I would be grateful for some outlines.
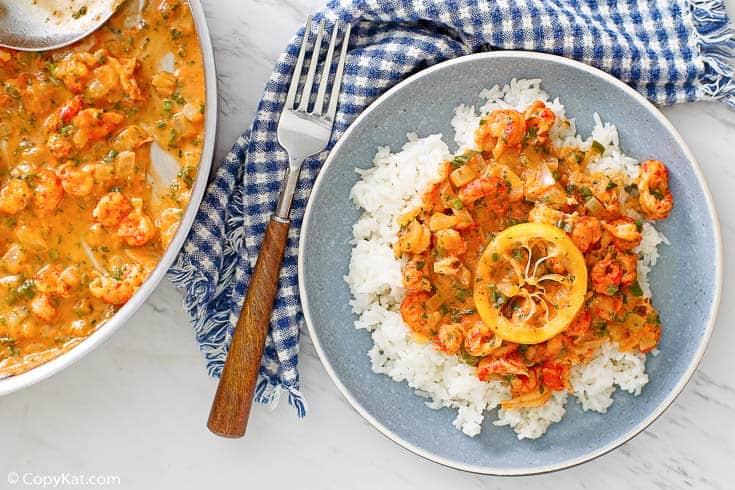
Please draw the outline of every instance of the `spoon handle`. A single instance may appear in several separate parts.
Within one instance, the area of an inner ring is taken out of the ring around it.
[[[221,377],[213,402],[207,425],[212,432],[223,437],[235,438],[243,436],[246,429],[264,349],[265,340],[268,330],[290,223],[288,220],[273,216],[268,223],[254,271],[251,277],[243,307],[234,332]]]

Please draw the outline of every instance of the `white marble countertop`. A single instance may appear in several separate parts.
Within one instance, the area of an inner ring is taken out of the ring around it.
[[[49,475],[62,473],[119,475],[121,488],[221,488],[236,485],[247,488],[406,488],[507,489],[646,488],[735,488],[732,464],[735,457],[735,382],[732,376],[735,339],[735,261],[726,260],[724,289],[717,328],[697,373],[677,401],[644,433],[612,453],[584,465],[549,475],[504,479],[461,473],[418,458],[383,437],[352,410],[326,375],[307,336],[302,337],[301,377],[311,413],[301,421],[284,401],[273,411],[255,407],[246,439],[225,440],[208,433],[205,424],[216,383],[206,375],[204,360],[196,345],[177,291],[165,281],[141,310],[110,341],[73,366],[50,379],[0,400],[0,488],[4,488],[7,472]],[[318,7],[323,0],[203,0],[215,46],[219,78],[220,108],[217,158],[221,158],[252,116],[274,61],[307,12]],[[735,134],[735,112],[721,104],[697,103],[668,108],[664,110],[699,159],[719,210],[726,253],[735,241],[735,174],[732,145]],[[731,15],[735,14],[735,0],[727,0]]]

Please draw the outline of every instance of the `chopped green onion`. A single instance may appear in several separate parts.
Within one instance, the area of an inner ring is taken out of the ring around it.
[[[641,287],[638,281],[637,280],[629,287],[630,293],[634,296],[639,297],[643,295],[643,292]]]
[[[561,229],[567,233],[571,233],[572,232],[574,228],[573,224],[562,219],[561,219],[556,223],[556,227]]]
[[[482,358],[477,356],[472,356],[471,354],[467,353],[464,347],[464,345],[462,345],[461,352],[461,360],[466,364],[473,366],[477,365]]]
[[[594,139],[591,145],[591,151],[593,151],[601,155],[605,153],[605,147],[599,142],[595,140]]]
[[[33,279],[28,279],[19,286],[17,291],[19,296],[22,296],[29,300],[33,298],[36,294],[35,283]]]
[[[604,320],[596,319],[592,322],[591,327],[593,331],[596,336],[601,337],[605,336],[606,331],[607,327],[607,323]]]
[[[171,128],[169,135],[168,142],[168,147],[171,148],[178,146],[177,145],[179,135],[175,128]]]
[[[477,152],[473,150],[469,150],[461,155],[456,156],[452,159],[451,163],[452,167],[456,169],[465,165]]]
[[[508,297],[502,293],[498,291],[496,285],[492,284],[489,284],[488,287],[490,289],[491,299],[492,303],[494,304],[496,308],[499,308],[508,301]]]
[[[530,346],[525,344],[521,344],[519,345],[518,346],[518,352],[525,363],[528,364],[528,360],[526,356],[527,351],[529,347]]]

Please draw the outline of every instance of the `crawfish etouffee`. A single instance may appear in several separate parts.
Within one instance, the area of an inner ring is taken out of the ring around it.
[[[181,0],[151,0],[138,20],[137,2],[130,2],[98,31],[70,47],[43,53],[29,53],[0,49],[0,375],[16,374],[59,355],[95,330],[134,294],[155,266],[175,232],[188,200],[202,150],[205,94],[202,58],[189,4]],[[151,163],[151,149],[155,144],[179,162],[173,180],[164,182]]]
[[[475,132],[476,150],[468,151],[444,163],[439,177],[422,196],[421,204],[399,218],[400,230],[392,249],[402,261],[402,279],[406,294],[400,306],[400,315],[417,342],[430,342],[445,355],[460,356],[464,363],[474,366],[481,381],[501,381],[509,384],[511,397],[501,402],[504,410],[544,406],[555,391],[571,390],[570,373],[574,366],[589,362],[604,342],[614,342],[622,353],[635,350],[645,354],[655,348],[661,333],[659,315],[639,286],[637,247],[641,244],[643,220],[664,220],[673,207],[666,166],[656,159],[642,162],[633,183],[602,172],[590,172],[588,167],[602,156],[605,147],[596,141],[587,148],[555,145],[549,135],[557,117],[542,101],[535,101],[521,111],[499,108],[483,116]]]

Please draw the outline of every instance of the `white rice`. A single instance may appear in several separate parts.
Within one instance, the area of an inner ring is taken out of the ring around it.
[[[451,158],[452,153],[440,134],[420,138],[409,132],[407,142],[399,153],[391,153],[389,148],[380,147],[369,170],[356,170],[362,177],[351,190],[351,198],[364,212],[353,228],[354,241],[347,281],[352,294],[351,306],[357,317],[354,327],[371,331],[374,344],[369,353],[373,371],[387,375],[397,382],[405,381],[421,396],[425,397],[430,408],[452,407],[458,410],[453,425],[471,437],[479,434],[486,414],[499,406],[502,400],[510,398],[509,387],[498,381],[482,382],[477,377],[475,368],[461,362],[459,358],[438,352],[431,343],[419,343],[413,339],[398,310],[405,293],[402,283],[401,261],[395,258],[391,246],[399,230],[396,218],[415,207],[430,184],[438,179],[440,164]],[[480,95],[485,101],[477,114],[474,106],[457,106],[452,122],[458,152],[475,147],[474,132],[482,115],[499,108],[523,109],[535,100],[543,100],[558,116],[550,135],[556,144],[589,148],[593,140],[601,143],[606,149],[592,170],[616,175],[627,183],[633,182],[638,172],[637,162],[620,151],[617,129],[594,114],[595,127],[590,138],[584,139],[577,135],[574,119],[566,119],[564,107],[557,99],[552,100],[540,87],[541,80],[512,80],[509,85],[484,90]],[[645,372],[646,355],[639,353],[620,353],[614,344],[607,343],[590,363],[573,367],[571,378],[573,393],[584,409],[605,412],[613,402],[612,393],[619,388],[638,396],[649,379]],[[565,412],[567,392],[557,392],[543,407],[506,410],[498,408],[494,425],[509,425],[520,439],[541,437],[552,423],[560,421]],[[649,223],[644,223],[642,244],[635,250],[639,255],[639,283],[646,296],[651,296],[646,276],[658,259],[657,245],[669,242]]]

